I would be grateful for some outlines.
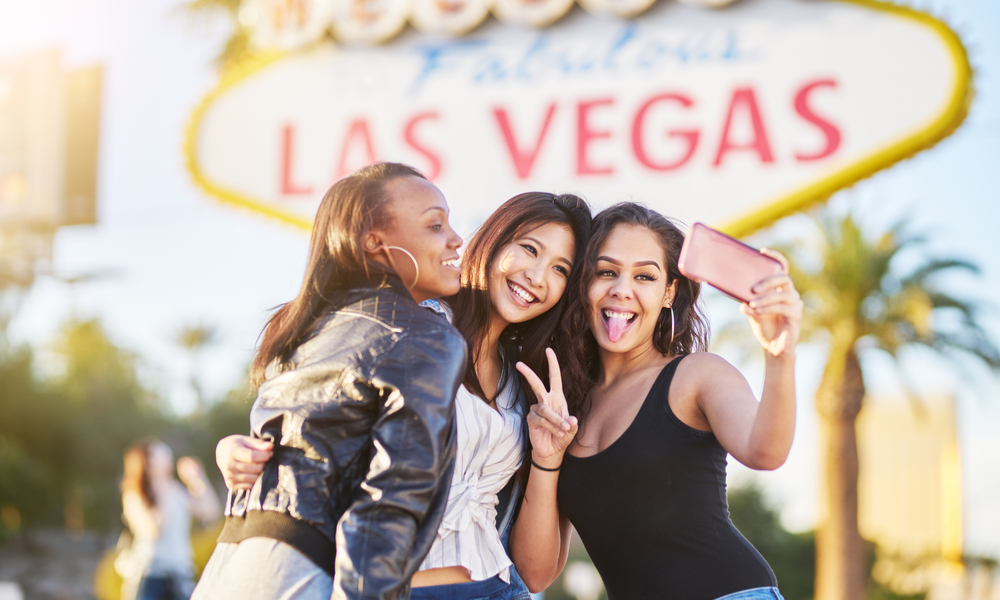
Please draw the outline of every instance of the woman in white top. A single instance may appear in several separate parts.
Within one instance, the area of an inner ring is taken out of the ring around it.
[[[132,547],[115,564],[123,578],[122,597],[126,599],[151,600],[174,600],[189,597],[194,586],[190,532],[192,515],[207,524],[222,517],[219,500],[206,477],[202,465],[197,459],[185,456],[177,460],[176,469],[183,485],[174,476],[175,466],[171,449],[160,440],[144,439],[135,443],[126,451],[122,484],[124,517],[133,537]]]
[[[456,398],[457,456],[446,513],[437,538],[412,581],[411,599],[528,598],[528,591],[515,572],[520,557],[507,554],[507,534],[565,553],[559,533],[533,524],[554,522],[550,514],[538,514],[540,506],[549,511],[554,502],[532,503],[533,489],[528,473],[536,460],[523,461],[527,451],[540,461],[563,450],[575,433],[576,422],[563,403],[554,405],[537,404],[531,388],[513,367],[518,360],[545,379],[556,353],[560,354],[566,396],[574,397],[576,381],[584,381],[582,355],[568,352],[570,332],[560,331],[567,289],[574,286],[589,232],[591,216],[588,205],[577,196],[531,192],[510,199],[492,214],[470,241],[462,258],[462,289],[443,306],[431,306],[449,315],[468,343],[472,360]],[[251,486],[272,451],[271,445],[243,436],[232,436],[219,442],[217,460],[230,488]],[[509,485],[505,511],[497,518],[499,495]],[[560,368],[551,375],[558,381]]]

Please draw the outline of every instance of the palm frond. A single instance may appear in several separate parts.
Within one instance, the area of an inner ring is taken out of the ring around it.
[[[957,299],[950,295],[942,292],[930,292],[927,297],[935,309],[953,309],[959,312],[965,321],[975,321],[981,308],[979,304],[973,301]]]
[[[870,341],[860,346],[876,347],[896,358],[903,347],[915,344],[953,353],[957,351],[976,356],[992,368],[1000,368],[1000,352],[979,324],[980,304],[974,300],[956,297],[942,286],[939,275],[960,272],[978,276],[980,269],[973,261],[952,257],[925,257],[907,272],[899,273],[900,256],[906,254],[908,262],[930,240],[924,232],[914,231],[909,221],[903,218],[880,234],[873,236],[865,232],[853,214],[839,215],[828,209],[816,211],[810,215],[819,235],[806,240],[773,245],[790,258],[790,273],[807,307],[803,320],[803,339],[812,339],[825,335],[842,347],[852,335],[854,345],[864,338]]]
[[[978,265],[967,260],[955,258],[940,258],[936,259],[931,259],[925,264],[920,266],[902,280],[904,285],[911,282],[918,285],[922,284],[935,275],[947,271],[962,270],[974,275],[978,275],[982,272]]]
[[[973,330],[966,329],[956,333],[942,333],[938,332],[928,340],[923,340],[919,342],[940,352],[949,354],[955,352],[973,355],[994,370],[1000,369],[1000,352],[995,345],[981,329]]]

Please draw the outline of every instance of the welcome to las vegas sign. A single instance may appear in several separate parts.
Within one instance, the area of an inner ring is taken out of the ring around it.
[[[638,200],[680,220],[709,222],[738,235],[754,230],[937,143],[962,122],[972,95],[971,72],[961,41],[941,21],[912,9],[873,0],[746,0],[718,12],[661,0],[630,21],[592,14],[577,8],[542,30],[490,20],[457,38],[408,28],[381,45],[352,45],[327,39],[293,51],[271,51],[225,74],[192,115],[185,148],[193,180],[216,198],[308,229],[324,189],[345,173],[376,160],[404,161],[424,171],[447,194],[459,231],[468,232],[506,198],[528,189],[580,193],[598,207],[626,199]]]

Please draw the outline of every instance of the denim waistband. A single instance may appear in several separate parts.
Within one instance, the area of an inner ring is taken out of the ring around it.
[[[469,600],[490,599],[515,598],[513,586],[505,582],[498,575],[485,580],[453,584],[411,588],[410,600]]]
[[[716,600],[784,600],[777,587],[760,587],[739,591],[716,598]]]

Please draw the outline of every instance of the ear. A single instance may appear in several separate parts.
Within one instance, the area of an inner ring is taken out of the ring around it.
[[[366,253],[373,254],[379,251],[379,249],[385,244],[378,231],[371,230],[365,234],[363,241],[363,248]]]
[[[675,278],[668,286],[666,289],[662,306],[666,308],[670,307],[673,303],[674,298],[676,297],[678,282],[678,278]]]

